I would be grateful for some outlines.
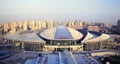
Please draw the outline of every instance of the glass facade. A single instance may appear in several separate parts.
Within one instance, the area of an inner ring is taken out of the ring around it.
[[[76,41],[50,41],[51,42],[46,44],[48,45],[76,45]]]

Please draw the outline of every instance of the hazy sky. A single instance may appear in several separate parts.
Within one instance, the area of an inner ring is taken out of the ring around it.
[[[48,19],[55,20],[64,21],[68,19],[79,19],[84,20],[90,22],[88,21],[99,22],[103,22],[107,23],[116,24],[117,20],[120,19],[120,0],[0,0],[0,22],[9,21],[17,21],[25,19],[30,19],[32,18],[36,20],[39,19],[46,19],[50,20]]]

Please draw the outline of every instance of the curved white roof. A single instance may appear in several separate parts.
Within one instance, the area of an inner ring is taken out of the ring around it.
[[[47,39],[51,39],[50,40],[54,39],[54,35],[56,30],[56,28],[49,28],[51,29],[47,29],[40,33],[40,37],[41,36]]]
[[[73,39],[77,39],[75,40],[82,38],[83,37],[82,33],[79,32],[74,29],[68,28],[69,31],[73,38]]]
[[[30,33],[20,34],[7,34],[3,37],[11,40],[19,41],[23,41],[34,42],[46,42],[44,40],[40,38],[37,34],[33,32],[34,33]]]
[[[90,39],[84,40],[81,42],[93,42],[106,40],[110,38],[111,38],[111,36],[107,34],[101,34],[100,36]]]
[[[90,39],[93,38],[93,34],[92,34],[88,32],[87,31],[87,36],[82,40],[85,41]]]
[[[78,32],[77,30],[66,27],[62,26],[58,26],[58,27],[47,29],[40,33],[40,36],[46,39],[53,40],[78,40],[82,38],[83,37],[82,33]]]

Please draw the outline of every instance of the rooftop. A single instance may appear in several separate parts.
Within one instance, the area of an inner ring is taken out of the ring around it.
[[[97,60],[95,58],[91,57],[90,58],[84,54],[79,53],[75,53],[69,52],[65,50],[61,52],[39,52],[25,51],[24,53],[20,53],[6,59],[2,60],[2,62],[6,63],[10,63],[8,62],[13,63],[19,64],[17,63],[24,64],[90,64],[88,63],[93,64],[99,64]]]
[[[43,30],[45,31],[40,32],[39,36],[34,32],[22,33],[8,34],[4,35],[4,38],[11,40],[20,41],[36,42],[45,42],[42,38],[49,40],[80,40],[80,42],[94,42],[106,40],[112,37],[111,36],[111,35],[101,33],[97,32],[94,32],[93,30],[93,32],[85,30],[81,29],[83,30],[78,30],[78,31],[74,29],[68,27],[62,26],[59,26],[51,28],[47,29]]]
[[[36,33],[32,32],[32,33],[19,34],[18,33],[14,34],[7,34],[3,37],[11,40],[19,41],[23,41],[34,42],[46,42],[44,40],[39,37]]]
[[[78,40],[82,38],[83,37],[82,33],[81,33],[74,29],[69,28],[64,26],[59,26],[57,27],[52,28],[48,29],[47,29],[40,33],[40,36],[46,39],[53,40]]]

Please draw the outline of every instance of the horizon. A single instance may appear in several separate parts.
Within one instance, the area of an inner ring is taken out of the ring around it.
[[[114,25],[116,25],[118,20],[120,17],[120,12],[119,14],[120,9],[120,7],[119,9],[120,3],[119,5],[120,1],[118,0],[90,0],[92,1],[87,0],[83,1],[84,0],[73,0],[75,1],[71,0],[18,0],[20,1],[12,0],[1,0],[0,3],[0,23],[5,22],[17,21],[24,20],[24,19],[29,20],[31,18],[35,20],[43,19],[48,20],[54,20],[63,21],[71,19],[70,20],[74,19],[72,20],[78,19],[83,20],[89,23],[89,22],[106,23]]]

